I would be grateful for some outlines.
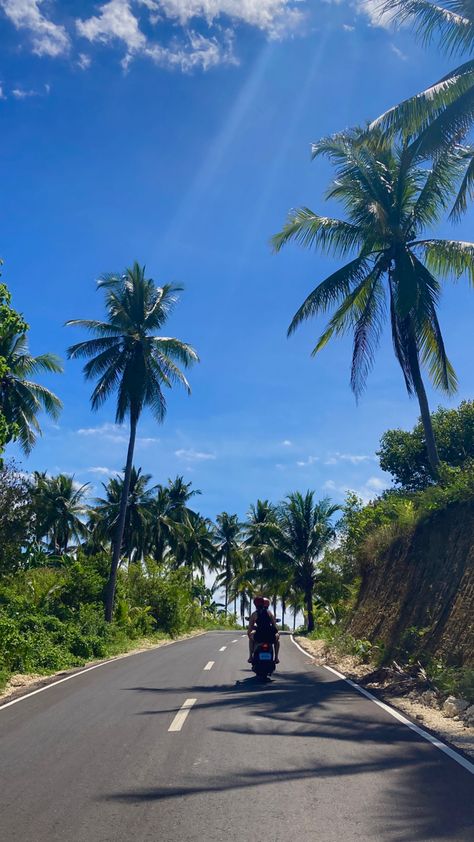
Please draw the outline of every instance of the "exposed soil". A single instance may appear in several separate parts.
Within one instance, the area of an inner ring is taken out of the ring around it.
[[[347,677],[369,690],[376,696],[406,714],[408,718],[432,732],[470,758],[474,760],[474,728],[465,724],[462,720],[445,716],[440,709],[429,706],[422,701],[421,695],[430,689],[419,672],[404,670],[396,666],[374,670],[372,665],[361,663],[359,659],[348,655],[340,655],[324,640],[310,640],[299,637],[298,644],[313,656],[317,664],[323,666],[332,666]]]

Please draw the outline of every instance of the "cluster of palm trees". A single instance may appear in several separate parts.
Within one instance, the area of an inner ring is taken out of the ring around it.
[[[372,366],[385,319],[389,318],[394,349],[408,392],[418,398],[433,481],[440,479],[440,465],[423,378],[424,368],[434,386],[449,394],[457,388],[456,375],[447,355],[437,313],[443,279],[465,275],[474,282],[474,243],[432,237],[428,231],[450,209],[454,221],[463,214],[474,191],[474,148],[467,143],[474,119],[474,61],[470,58],[426,90],[392,108],[367,127],[343,131],[313,145],[313,156],[328,156],[337,171],[326,197],[340,202],[346,212],[343,220],[318,214],[305,207],[292,211],[283,230],[272,239],[276,251],[292,240],[345,259],[345,263],[310,292],[290,323],[289,334],[308,318],[330,311],[330,320],[312,352],[319,353],[332,337],[350,332],[354,335],[350,385],[358,398]],[[102,277],[97,287],[105,293],[106,319],[69,321],[93,335],[69,348],[70,359],[85,359],[84,376],[94,382],[91,407],[98,410],[111,395],[116,395],[116,422],[129,422],[130,435],[124,474],[111,480],[87,521],[82,510],[85,488],[76,488],[71,478],[36,475],[34,492],[38,503],[37,529],[55,552],[62,552],[72,540],[111,544],[111,561],[106,602],[106,619],[112,620],[117,571],[124,554],[130,562],[149,553],[161,559],[168,554],[191,571],[218,568],[226,611],[230,600],[240,598],[242,617],[248,607],[248,594],[256,584],[269,586],[283,604],[303,598],[309,628],[313,623],[312,595],[317,575],[317,558],[334,534],[334,508],[327,500],[316,504],[313,493],[291,495],[279,507],[260,500],[243,526],[235,515],[220,514],[214,526],[187,507],[186,494],[193,494],[185,483],[149,488],[150,477],[133,467],[137,425],[146,406],[159,423],[166,415],[165,390],[178,383],[190,392],[183,370],[199,360],[196,351],[186,342],[159,334],[177,300],[177,286],[156,286],[137,262],[122,274]],[[37,371],[60,372],[61,363],[54,355],[31,357],[23,334],[1,336],[0,357],[7,362],[0,383],[0,409],[26,453],[30,450],[39,431],[37,415],[41,408],[55,418],[61,405],[54,393],[30,380]],[[398,21],[412,21],[425,42],[439,34],[445,50],[471,52],[474,45],[473,5],[461,0],[441,6],[427,0],[384,0],[381,11],[393,13]],[[69,515],[63,513],[68,499]]]
[[[276,252],[291,240],[347,260],[344,265],[319,283],[298,309],[289,327],[289,335],[305,320],[331,311],[330,321],[317,341],[312,354],[320,352],[333,336],[353,333],[353,349],[350,383],[358,398],[374,361],[384,321],[389,317],[394,350],[409,393],[417,396],[424,430],[427,453],[434,482],[439,479],[440,463],[422,373],[424,367],[434,386],[451,395],[457,387],[456,375],[447,355],[438,318],[438,306],[443,279],[465,275],[474,282],[474,243],[434,238],[427,232],[449,209],[452,221],[459,220],[474,192],[474,149],[466,141],[474,123],[474,61],[470,58],[426,90],[390,109],[368,127],[343,131],[313,144],[313,157],[324,155],[335,165],[336,175],[326,196],[343,204],[345,219],[326,217],[304,207],[291,211],[286,225],[272,240]],[[380,12],[391,15],[400,23],[410,21],[426,43],[438,34],[446,52],[472,52],[474,45],[474,17],[472,4],[464,0],[439,5],[427,0],[383,0]]]
[[[262,591],[271,597],[275,611],[280,602],[283,624],[287,608],[293,608],[293,625],[299,612],[304,612],[309,632],[314,629],[314,606],[319,576],[318,562],[336,535],[335,515],[339,508],[326,499],[316,502],[314,492],[291,494],[277,506],[262,500],[251,506],[246,519],[242,523],[236,514],[221,512],[213,523],[190,507],[191,498],[201,493],[179,476],[164,485],[150,486],[151,476],[132,467],[127,510],[119,561],[124,565],[142,564],[149,558],[170,570],[183,570],[190,585],[209,576],[215,577],[211,593],[222,593],[222,601],[215,604],[225,612],[240,616],[243,625],[252,605],[252,596]],[[43,552],[42,563],[81,551],[93,555],[110,550],[119,516],[125,476],[119,474],[103,484],[104,496],[91,500],[89,484],[79,485],[72,476],[61,474],[51,477],[36,471],[31,480],[32,509],[36,544],[33,555]]]

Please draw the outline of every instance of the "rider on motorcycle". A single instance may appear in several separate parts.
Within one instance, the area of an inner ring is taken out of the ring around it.
[[[279,663],[279,650],[280,646],[278,629],[274,615],[269,611],[270,601],[262,596],[258,596],[254,598],[255,611],[251,615],[247,632],[249,640],[249,657],[248,662],[252,664],[255,643],[262,642],[273,643],[275,650],[275,664]]]

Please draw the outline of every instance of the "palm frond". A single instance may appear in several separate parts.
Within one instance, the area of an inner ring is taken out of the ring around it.
[[[271,240],[274,252],[279,252],[284,245],[293,240],[304,247],[318,247],[327,252],[333,251],[342,256],[361,244],[361,237],[360,230],[355,226],[343,221],[320,216],[314,213],[308,208],[303,207],[290,212],[287,222],[281,232],[273,236]]]
[[[301,322],[319,313],[324,313],[332,306],[348,295],[355,284],[359,284],[367,276],[371,266],[369,257],[363,256],[356,258],[329,276],[316,287],[307,297],[296,313],[288,329],[288,335],[292,334]]]
[[[416,241],[410,245],[414,248],[422,250],[427,267],[435,274],[443,278],[454,276],[458,278],[465,273],[474,285],[474,243],[460,241],[433,239]]]
[[[474,21],[472,17],[472,9],[469,17],[459,12],[466,10],[466,3],[452,3],[447,2],[445,6],[426,0],[385,0],[381,3],[380,10],[381,14],[388,16],[399,26],[409,23],[424,45],[431,43],[434,37],[438,37],[443,51],[450,54],[465,50],[471,50],[474,44]]]
[[[467,166],[456,198],[450,214],[450,219],[458,223],[467,210],[469,200],[474,199],[474,149],[471,148],[466,151],[466,156],[469,156],[469,161]]]

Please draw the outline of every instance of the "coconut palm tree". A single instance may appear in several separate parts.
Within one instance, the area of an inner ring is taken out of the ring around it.
[[[220,565],[222,572],[216,580],[220,586],[224,586],[225,592],[224,608],[227,615],[229,599],[229,590],[237,568],[237,561],[240,549],[239,542],[242,527],[236,514],[230,514],[224,511],[217,516],[216,521],[216,538],[217,542],[216,563]]]
[[[289,494],[280,507],[280,530],[279,553],[281,561],[291,573],[292,584],[295,591],[303,593],[306,612],[308,632],[314,631],[313,593],[317,575],[317,564],[325,549],[335,536],[335,528],[333,524],[333,517],[340,507],[331,503],[328,498],[315,502],[313,491],[307,491],[304,495],[299,492]]]
[[[60,555],[66,552],[70,547],[70,541],[78,542],[87,536],[88,530],[85,521],[88,510],[86,502],[86,496],[89,483],[78,485],[75,481],[73,476],[62,474],[50,477],[44,472],[34,472],[32,484],[32,499],[35,516],[35,532],[38,540],[45,539],[49,550],[54,553]]]
[[[434,479],[438,477],[439,461],[422,374],[425,366],[434,386],[449,394],[456,390],[456,376],[446,354],[437,314],[442,279],[450,275],[457,277],[464,272],[474,280],[474,244],[426,237],[426,228],[437,220],[448,202],[462,163],[456,154],[444,156],[428,171],[414,164],[412,155],[406,146],[394,147],[383,145],[381,136],[361,144],[359,131],[353,130],[321,141],[313,146],[313,155],[327,155],[336,165],[336,177],[327,194],[327,198],[339,200],[345,206],[347,219],[343,220],[319,216],[306,207],[293,211],[282,231],[272,239],[276,252],[291,240],[342,257],[351,255],[349,261],[317,285],[298,310],[289,327],[290,335],[305,319],[335,309],[328,325],[315,346],[314,356],[334,337],[352,331],[354,336],[351,375],[351,386],[356,396],[360,396],[374,362],[380,336],[388,309],[395,355],[401,367],[409,395],[416,394],[419,403],[429,461]]]
[[[98,281],[98,288],[105,291],[106,321],[80,319],[68,321],[68,325],[83,327],[95,337],[78,343],[68,349],[69,358],[90,358],[83,368],[86,379],[98,379],[91,397],[92,410],[98,410],[113,393],[117,392],[116,423],[123,423],[127,417],[131,426],[120,508],[114,540],[110,572],[106,593],[105,616],[108,621],[112,620],[116,581],[125,524],[137,427],[143,409],[148,406],[157,422],[163,422],[166,412],[165,389],[180,383],[189,393],[190,387],[178,364],[187,367],[198,360],[197,352],[189,345],[175,338],[159,336],[156,332],[162,328],[177,300],[176,294],[179,288],[171,285],[157,287],[154,281],[145,277],[145,268],[136,263],[121,275],[106,275]]]
[[[141,559],[145,552],[149,539],[149,531],[152,515],[152,502],[155,488],[147,488],[151,479],[151,474],[142,474],[141,469],[132,466],[125,523],[124,527],[121,552],[129,561]],[[111,477],[107,484],[102,483],[105,493],[105,498],[97,498],[91,516],[91,523],[95,538],[109,543],[115,533],[120,512],[120,503],[122,498],[124,481],[124,476]]]
[[[169,498],[169,489],[162,485],[158,485],[155,490],[155,494],[150,505],[150,523],[148,533],[149,540],[148,551],[155,561],[162,563],[170,552],[171,546],[175,546],[177,541],[177,537],[174,533],[174,523],[169,517],[169,511],[170,507]]]
[[[0,379],[0,412],[5,418],[9,428],[25,453],[29,454],[41,430],[37,416],[42,409],[53,419],[57,418],[62,407],[60,399],[47,388],[34,382],[30,378],[40,373],[61,373],[63,369],[60,359],[52,354],[45,354],[34,357],[29,352],[26,334],[0,334],[0,359],[4,360],[5,370]]]
[[[398,26],[409,23],[425,45],[436,38],[441,49],[450,55],[465,54],[466,60],[425,90],[391,108],[377,119],[371,126],[392,134],[399,132],[411,141],[412,152],[420,157],[430,157],[442,153],[465,138],[474,123],[474,8],[470,0],[456,0],[452,2],[435,3],[430,0],[384,0],[380,7],[381,14],[392,17]],[[453,214],[456,218],[465,210],[474,185],[474,162],[473,151],[469,149],[465,151],[468,159],[468,167],[453,209]]]
[[[183,476],[177,475],[174,480],[169,479],[167,488],[168,498],[168,508],[169,516],[177,522],[182,522],[189,512],[196,514],[186,505],[194,496],[202,494],[200,490],[191,488],[192,482],[185,483]]]
[[[193,582],[195,571],[204,576],[206,568],[215,569],[216,546],[211,522],[207,519],[189,510],[182,521],[174,524],[177,547],[177,566],[181,566],[188,571],[190,581]]]

